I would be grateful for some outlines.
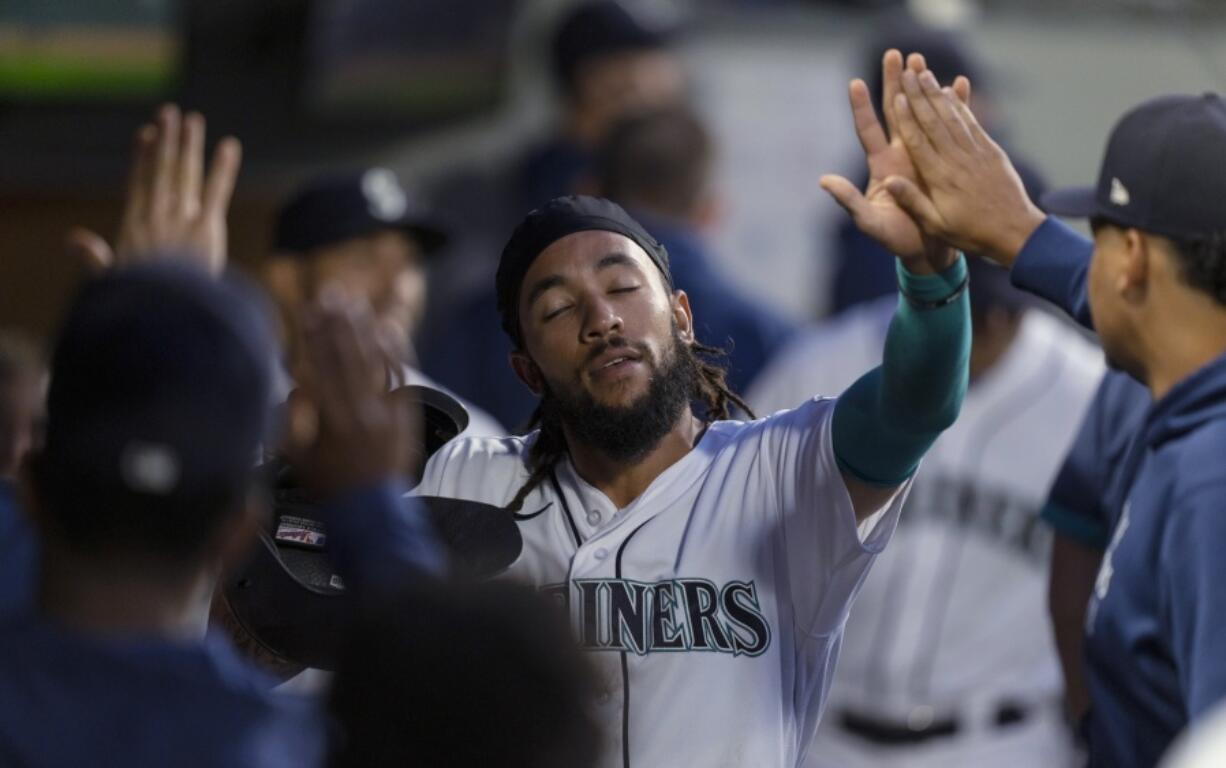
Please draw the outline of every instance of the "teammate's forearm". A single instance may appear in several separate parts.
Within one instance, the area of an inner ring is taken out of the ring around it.
[[[887,335],[882,364],[859,379],[840,396],[833,418],[833,446],[836,457],[845,471],[867,484],[882,486],[898,485],[910,477],[939,434],[957,418],[967,387],[971,333],[968,292],[962,289],[967,273],[965,259],[960,256],[953,266],[937,275],[915,276],[898,267],[900,290],[924,307],[918,308],[902,296]],[[956,293],[954,300],[936,306]]]
[[[1019,288],[1054,303],[1085,327],[1093,329],[1086,291],[1086,279],[1093,246],[1092,242],[1057,219],[1050,217],[1031,234],[1014,261],[1010,273],[1013,284]]]
[[[352,591],[378,594],[402,585],[407,578],[417,575],[443,575],[446,570],[446,554],[415,500],[405,498],[406,489],[401,482],[390,479],[366,487],[352,489],[329,500],[323,510],[328,532],[327,547],[338,572]]]

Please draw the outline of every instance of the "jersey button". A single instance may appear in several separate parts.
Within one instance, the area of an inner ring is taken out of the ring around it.
[[[604,560],[609,554],[607,549],[603,548],[599,548],[593,553],[595,558],[599,560]]]
[[[601,522],[601,513],[597,510],[591,510],[587,515],[587,521],[589,525],[596,526]]]

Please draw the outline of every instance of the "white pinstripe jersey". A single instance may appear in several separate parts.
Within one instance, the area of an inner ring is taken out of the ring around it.
[[[769,418],[747,423],[727,421],[711,425],[694,449],[659,476],[637,500],[619,510],[563,460],[552,477],[530,494],[518,516],[525,547],[508,574],[557,595],[567,603],[580,643],[591,652],[604,685],[599,704],[609,741],[602,766],[793,766],[816,726],[828,688],[848,609],[872,561],[892,534],[908,483],[884,509],[859,527],[832,452],[830,423],[835,400],[817,399]],[[506,506],[529,476],[524,461],[530,438],[473,438],[454,441],[432,458],[417,492]]]

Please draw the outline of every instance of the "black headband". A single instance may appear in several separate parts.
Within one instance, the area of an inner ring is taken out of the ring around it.
[[[662,273],[669,288],[673,285],[667,252],[664,247],[618,205],[605,199],[583,196],[569,196],[555,199],[532,211],[516,228],[503,250],[496,276],[496,290],[498,306],[504,330],[517,345],[522,343],[518,318],[519,295],[524,277],[535,258],[557,240],[576,232],[598,230],[624,235],[643,248]]]

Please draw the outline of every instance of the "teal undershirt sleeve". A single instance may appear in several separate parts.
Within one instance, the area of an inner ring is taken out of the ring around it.
[[[971,339],[969,291],[964,291],[954,301],[934,308],[916,308],[901,295],[885,340],[882,364],[855,381],[839,398],[833,415],[832,436],[834,453],[842,469],[867,484],[885,487],[899,485],[910,477],[939,434],[955,421],[966,393]],[[913,275],[897,263],[900,290],[921,303],[936,303],[952,295],[968,276],[965,258],[960,256],[952,266],[937,275]]]

